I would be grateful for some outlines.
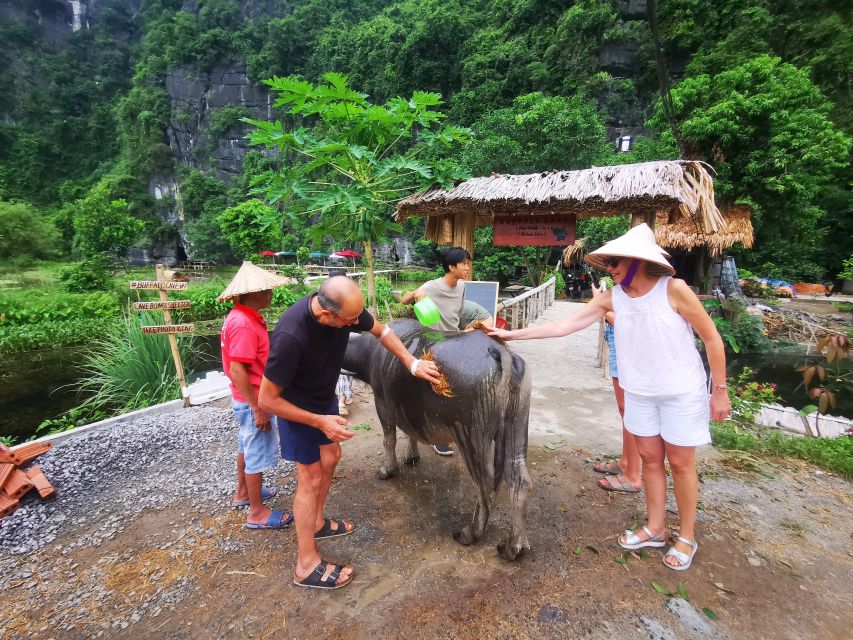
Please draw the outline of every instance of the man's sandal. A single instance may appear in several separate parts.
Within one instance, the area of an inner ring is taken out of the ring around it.
[[[599,487],[607,491],[614,492],[619,492],[632,494],[641,492],[642,487],[636,488],[626,479],[624,475],[621,474],[617,475],[609,475],[598,480]]]
[[[353,524],[351,529],[347,530],[345,520],[336,520],[325,518],[323,525],[320,530],[316,531],[314,535],[314,539],[321,539],[345,536],[354,532],[355,526]],[[333,530],[332,525],[333,522],[337,523],[337,528]]]
[[[626,530],[623,536],[618,539],[618,543],[623,549],[634,550],[649,547],[659,548],[665,546],[667,538],[665,529],[656,535],[644,524],[641,530],[646,534],[647,538],[642,538],[630,530]]]
[[[338,589],[348,584],[354,578],[354,570],[344,582],[336,583],[342,571],[346,567],[339,565],[333,565],[333,569],[324,580],[324,576],[328,567],[329,563],[321,561],[311,573],[303,579],[299,580],[294,573],[293,583],[298,586],[311,588],[326,589]]]
[[[695,540],[691,541],[677,534],[673,534],[674,539],[683,543],[691,547],[691,551],[690,555],[684,553],[676,549],[674,545],[669,548],[666,552],[663,559],[663,563],[667,568],[678,571],[683,571],[688,569],[691,565],[696,552],[698,549],[698,544]],[[679,564],[673,565],[665,561],[669,557],[674,558]]]
[[[618,460],[611,460],[603,463],[595,463],[593,466],[593,470],[598,473],[606,474],[611,475],[619,475],[622,471],[618,464]]]

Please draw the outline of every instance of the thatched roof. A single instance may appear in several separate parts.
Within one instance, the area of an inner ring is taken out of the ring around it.
[[[706,233],[697,221],[678,216],[670,223],[670,216],[665,212],[659,212],[656,219],[655,232],[657,243],[662,247],[669,249],[682,249],[689,250],[699,246],[707,246],[712,256],[718,255],[738,242],[747,248],[752,247],[754,239],[753,228],[751,222],[751,209],[745,205],[722,205],[721,210],[726,226],[717,232]]]
[[[564,266],[568,266],[572,264],[580,264],[587,252],[585,246],[586,238],[581,238],[576,240],[573,244],[566,247],[565,248],[562,253],[562,263]]]
[[[479,223],[495,214],[535,215],[552,214],[572,214],[580,218],[655,212],[659,211],[680,212],[683,216],[698,219],[709,233],[722,227],[722,219],[714,203],[713,182],[703,162],[678,160],[600,167],[575,171],[557,171],[523,175],[494,175],[470,179],[457,185],[449,191],[438,187],[407,197],[397,204],[397,218],[401,221],[410,216],[447,216],[474,212]]]

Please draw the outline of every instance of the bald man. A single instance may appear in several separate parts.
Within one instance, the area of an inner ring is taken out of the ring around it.
[[[307,295],[284,312],[271,338],[270,354],[260,388],[258,398],[261,409],[278,417],[282,456],[296,463],[297,485],[293,505],[298,553],[293,583],[301,586],[333,590],[349,583],[354,574],[354,567],[323,562],[316,547],[316,540],[349,535],[356,526],[349,520],[324,518],[324,508],[335,468],[341,456],[340,443],[352,437],[347,420],[339,415],[335,389],[350,333],[368,331],[415,376],[433,383],[438,383],[438,371],[434,363],[414,358],[394,333],[365,310],[363,297],[357,285],[345,276],[336,276],[325,281],[316,294]]]

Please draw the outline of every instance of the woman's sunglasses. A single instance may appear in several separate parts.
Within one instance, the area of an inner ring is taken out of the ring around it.
[[[603,259],[603,263],[605,267],[614,268],[618,266],[622,259],[621,257],[607,257]]]

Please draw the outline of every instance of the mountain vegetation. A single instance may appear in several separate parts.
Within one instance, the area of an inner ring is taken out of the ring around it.
[[[193,113],[173,97],[166,77],[177,68],[201,76],[225,65],[239,65],[251,83],[297,75],[314,84],[331,72],[347,76],[347,86],[376,106],[422,94],[441,94],[447,123],[474,131],[472,142],[436,151],[430,162],[457,164],[475,176],[495,171],[520,173],[679,157],[701,158],[715,167],[718,199],[752,205],[757,246],[736,256],[741,264],[763,274],[797,281],[835,278],[853,253],[853,172],[850,161],[853,116],[853,5],[822,0],[385,0],[99,0],[85,27],[64,38],[53,37],[33,17],[67,10],[61,0],[7,0],[0,39],[0,259],[19,260],[55,257],[116,257],[127,247],[182,243],[194,257],[216,259],[240,258],[276,239],[284,249],[319,248],[321,241],[306,233],[311,225],[295,199],[255,201],[257,184],[290,157],[252,151],[243,155],[241,175],[218,175],[201,144],[194,162],[179,161],[173,129],[192,124]],[[243,118],[260,119],[240,103],[216,109],[204,126],[208,139],[238,138],[250,130]],[[480,233],[477,259],[507,264]],[[636,137],[631,153],[615,153],[613,139],[626,132]],[[19,242],[22,216],[29,216],[39,238]],[[265,119],[293,126],[299,118],[282,108]],[[596,220],[580,230],[601,238]],[[420,228],[407,225],[403,231],[417,238]],[[174,184],[164,193],[151,185]],[[328,181],[345,184],[329,170]],[[513,254],[519,265],[530,258]]]

